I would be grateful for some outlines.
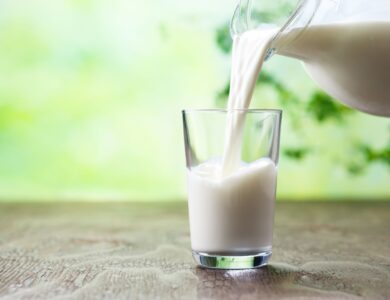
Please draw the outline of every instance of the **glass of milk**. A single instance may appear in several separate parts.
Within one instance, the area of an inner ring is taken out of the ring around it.
[[[279,151],[280,129],[282,112],[278,110],[261,110],[253,109],[221,110],[186,110],[182,111],[183,119],[187,172],[188,204],[193,257],[199,265],[210,268],[229,269],[242,269],[260,267],[266,265],[272,254],[272,241],[277,171]]]

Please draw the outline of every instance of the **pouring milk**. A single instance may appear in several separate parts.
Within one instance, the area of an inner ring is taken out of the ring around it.
[[[205,252],[223,253],[234,249],[252,253],[271,249],[272,239],[272,228],[277,168],[271,159],[264,158],[248,165],[241,162],[241,148],[243,128],[245,121],[245,114],[236,111],[249,108],[256,82],[275,35],[280,29],[265,27],[247,31],[234,37],[233,43],[230,91],[227,109],[228,113],[225,136],[224,154],[222,158],[204,163],[188,172],[188,185],[190,213],[191,239],[193,249]],[[346,103],[363,111],[390,116],[390,22],[378,22],[356,23],[351,22],[326,25],[318,25],[302,29],[295,29],[278,37],[279,54],[303,60],[309,73],[318,84],[330,94]],[[375,107],[370,106],[370,99],[375,99]]]
[[[241,149],[243,128],[245,121],[245,113],[236,110],[245,109],[249,107],[259,73],[273,37],[277,31],[276,29],[265,29],[249,31],[235,37],[233,43],[232,66],[227,120],[225,136],[224,154],[222,158],[206,162],[188,171],[188,193],[190,220],[192,249],[202,253],[222,253],[236,254],[270,253],[272,242],[272,235],[277,168],[270,158],[263,158],[248,165],[241,161]]]
[[[306,28],[295,29],[288,33],[283,33],[278,38],[276,46],[280,49],[278,54],[295,58],[304,61],[307,71],[318,85],[336,99],[365,112],[385,116],[390,116],[390,22],[376,22],[348,22],[310,26]],[[265,27],[247,31],[235,37],[233,42],[232,65],[228,110],[237,109],[247,109],[250,104],[256,81],[272,43],[273,39],[279,28]],[[230,174],[239,166],[240,158],[242,128],[244,120],[244,116],[231,113],[229,117],[226,132],[226,142],[223,162],[222,175]]]

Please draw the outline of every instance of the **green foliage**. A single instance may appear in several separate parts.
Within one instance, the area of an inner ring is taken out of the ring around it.
[[[286,148],[283,150],[283,154],[287,157],[293,160],[298,160],[296,161],[302,160],[309,154],[310,150],[309,148]]]
[[[388,146],[382,149],[376,150],[367,145],[361,145],[360,147],[360,151],[364,154],[366,161],[371,162],[382,162],[390,166],[390,143]]]
[[[257,85],[260,85],[265,84],[273,88],[277,93],[279,102],[285,107],[285,106],[292,105],[297,105],[299,102],[298,97],[291,91],[286,87],[274,76],[271,73],[264,70],[259,77],[257,81]]]
[[[218,46],[218,47],[223,53],[227,54],[231,52],[232,46],[232,40],[230,34],[230,30],[229,23],[227,24],[225,24],[219,27],[216,32],[216,42]]]
[[[307,110],[308,114],[315,118],[318,122],[322,122],[326,121],[330,119],[334,119],[339,121],[343,118],[345,114],[353,112],[351,109],[337,102],[328,95],[321,91],[316,91],[312,96],[307,106]]]
[[[381,163],[390,167],[390,142],[387,146],[382,149],[375,149],[369,145],[363,144],[359,144],[355,146],[357,154],[356,153],[356,158],[347,164],[347,169],[351,174],[355,175],[359,175],[363,173],[370,164],[375,163]]]
[[[223,89],[222,89],[217,93],[216,102],[217,107],[226,107],[226,105],[230,90],[230,86],[229,82],[228,82]]]

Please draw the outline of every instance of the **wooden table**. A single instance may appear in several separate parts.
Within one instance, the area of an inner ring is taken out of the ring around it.
[[[282,299],[390,299],[390,202],[310,203],[278,203],[276,213],[276,224],[272,264],[262,269],[238,271],[217,271],[198,268],[191,258],[186,202],[162,204],[100,203],[0,204],[0,299]]]

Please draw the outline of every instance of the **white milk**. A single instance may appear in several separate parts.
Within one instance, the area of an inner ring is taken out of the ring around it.
[[[321,88],[336,99],[354,108],[368,113],[385,116],[390,116],[390,22],[346,22],[325,25],[311,26],[304,31],[297,29],[286,35],[282,35],[279,40],[281,49],[279,54],[300,59],[304,61],[308,72]],[[283,47],[284,40],[289,40],[288,44]],[[290,38],[295,35],[299,36],[295,39]]]
[[[266,28],[262,29],[248,31],[234,38],[233,42],[232,57],[232,65],[230,85],[230,90],[227,110],[238,109],[248,109],[251,101],[258,76],[271,43],[273,37],[278,32],[278,28]],[[228,117],[225,135],[225,144],[223,162],[222,176],[227,176],[233,172],[238,168],[241,159],[241,150],[242,134],[245,118],[245,114],[241,114],[236,112],[229,112]]]
[[[205,163],[188,171],[188,193],[192,249],[196,251],[223,255],[224,252],[228,255],[247,253],[252,254],[271,250],[276,180],[276,166],[270,159],[262,159],[249,165],[241,164],[241,150],[243,126],[245,121],[245,114],[228,112],[225,136],[225,145],[223,158],[212,162]],[[272,39],[278,29],[269,29],[248,31],[234,39],[233,48],[230,94],[228,104],[228,109],[248,109],[258,76]]]
[[[202,164],[188,172],[188,178],[189,212],[192,249],[199,252],[224,254],[241,253],[257,253],[271,249],[276,181],[276,167],[270,159],[265,158],[248,165],[242,165],[231,175],[221,178],[219,171],[222,167],[220,161],[212,161]]]
[[[229,112],[227,119],[224,154],[219,160],[205,163],[188,171],[188,186],[191,238],[193,250],[201,252],[228,253],[234,252],[259,252],[270,249],[272,240],[272,229],[277,167],[268,159],[262,159],[249,165],[241,164],[241,150],[243,126],[245,121],[245,114]],[[390,115],[390,21],[380,23],[349,23],[313,26],[305,30],[297,29],[280,37],[278,41],[282,47],[278,54],[302,59],[314,80],[327,92],[336,98],[360,110],[376,114]],[[274,28],[262,28],[245,32],[234,39],[232,57],[231,86],[227,110],[249,108],[255,84],[273,37],[278,29]]]

